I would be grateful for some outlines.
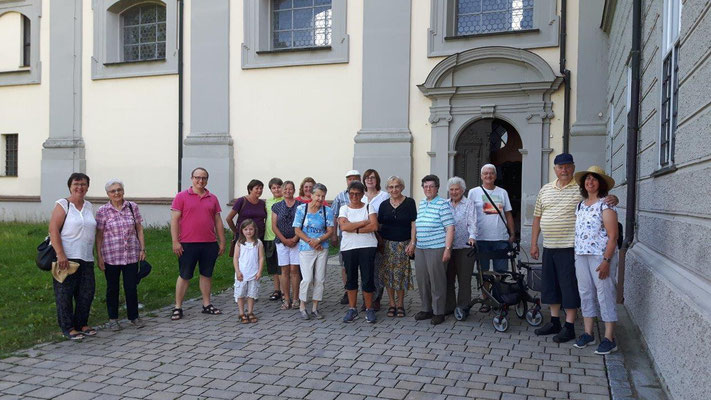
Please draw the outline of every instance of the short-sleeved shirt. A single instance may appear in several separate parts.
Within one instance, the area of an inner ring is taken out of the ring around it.
[[[446,241],[446,227],[454,225],[454,220],[451,208],[446,200],[438,196],[430,200],[424,199],[420,201],[418,213],[416,221],[416,247],[422,249],[433,249],[445,247]]]
[[[486,193],[479,187],[475,187],[470,190],[467,197],[473,204],[476,212],[477,228],[477,240],[486,241],[495,241],[508,240],[509,236],[507,226],[499,215],[486,194],[487,192],[498,208],[505,219],[505,212],[511,211],[512,208],[508,194],[506,190],[497,186],[492,190],[485,189]]]
[[[473,203],[464,196],[455,207],[450,198],[447,200],[451,208],[455,222],[455,228],[453,244],[453,249],[461,249],[468,248],[468,243],[469,239],[476,239],[477,221]]]
[[[388,201],[382,202],[378,213],[379,231],[384,240],[401,242],[410,240],[411,236],[411,223],[417,219],[417,210],[415,202],[412,198],[406,197],[403,201],[397,208],[393,208],[392,204]]]
[[[256,223],[260,239],[265,238],[265,223],[267,216],[265,201],[260,199],[258,201],[256,205],[247,200],[246,197],[242,197],[236,200],[232,208],[238,215],[236,223],[238,230],[244,220],[251,219]]]
[[[120,210],[118,210],[109,202],[101,206],[97,212],[96,217],[97,229],[103,231],[103,241],[100,250],[104,262],[113,265],[126,265],[138,262],[140,249],[140,243],[137,236],[136,223],[142,223],[143,221],[137,204],[129,201],[124,201]]]
[[[88,201],[85,200],[81,210],[78,210],[74,204],[64,199],[59,199],[55,203],[60,205],[66,214],[66,218],[62,227],[60,234],[62,244],[65,254],[68,259],[79,259],[85,261],[94,261],[93,252],[96,228],[96,221],[93,214],[93,205]]]
[[[374,232],[365,233],[349,232],[343,232],[340,250],[345,251],[361,248],[373,247],[377,247],[377,240]],[[367,204],[363,204],[362,208],[354,209],[347,205],[343,205],[339,213],[339,218],[345,218],[350,222],[359,222],[368,220],[369,216],[372,214],[376,214],[376,211]]]
[[[272,209],[273,205],[283,200],[283,196],[278,198],[273,198],[266,200],[266,210],[267,214],[266,221],[265,233],[264,238],[268,241],[272,241],[276,239],[276,235],[272,229]]]
[[[617,213],[616,207],[610,207],[602,198],[588,207],[584,202],[580,202],[576,212],[575,254],[582,255],[603,255],[606,248],[609,237],[607,232],[604,226],[602,212],[607,209],[610,209]]]
[[[289,208],[284,199],[271,207],[272,212],[278,216],[277,221],[277,227],[283,236],[288,239],[294,238],[295,234],[293,224],[297,207],[301,204],[295,200],[293,206]],[[277,243],[281,243],[280,239],[276,236],[275,240]]]
[[[383,191],[381,191],[371,200],[368,199],[367,196],[363,196],[363,197],[362,201],[367,204],[368,204],[375,210],[376,214],[378,213],[380,205],[386,200],[390,197],[388,193]]]
[[[304,218],[308,205],[302,204],[297,207],[297,209],[292,226],[295,228],[301,228],[304,233],[310,238],[317,238],[324,235],[327,231],[327,227],[333,227],[333,211],[331,207],[326,206],[322,206],[317,213],[307,213],[305,218]],[[299,241],[299,251],[308,251],[313,249],[303,239]],[[321,244],[324,249],[328,248],[329,242],[325,241]],[[324,216],[324,207],[325,207],[325,219]]]
[[[215,221],[215,216],[222,211],[218,199],[206,189],[203,197],[199,196],[191,187],[186,190],[178,193],[174,199],[171,206],[171,210],[180,211],[181,215],[179,221],[179,242],[184,243],[216,242]]]
[[[576,218],[575,214],[577,205],[582,199],[580,193],[578,184],[573,180],[563,188],[557,188],[558,179],[545,185],[541,188],[537,197],[534,212],[534,217],[541,217],[540,225],[543,236],[543,246],[546,248],[573,248],[575,243],[575,226]]]

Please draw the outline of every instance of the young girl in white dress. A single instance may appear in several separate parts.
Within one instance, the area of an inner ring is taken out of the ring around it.
[[[261,266],[264,261],[264,248],[262,242],[258,239],[258,235],[256,223],[250,219],[243,221],[239,228],[238,246],[235,247],[235,253],[233,259],[235,273],[234,296],[238,305],[240,323],[257,323],[257,318],[254,313],[254,303],[258,296],[259,284],[259,280],[261,277]],[[245,298],[247,298],[247,314],[244,309]]]

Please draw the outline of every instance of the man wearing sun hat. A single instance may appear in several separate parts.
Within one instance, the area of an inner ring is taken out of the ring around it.
[[[338,244],[342,233],[338,226],[338,217],[341,206],[351,204],[348,195],[348,189],[338,193],[333,203],[334,225],[336,228],[334,231],[332,241],[331,239],[331,244],[335,246]],[[352,169],[345,173],[346,183],[346,188],[352,181],[360,181],[360,171]],[[339,261],[342,268],[342,279],[344,287],[346,283],[346,272],[341,254],[339,252]],[[341,304],[348,304],[347,290],[340,301]]]

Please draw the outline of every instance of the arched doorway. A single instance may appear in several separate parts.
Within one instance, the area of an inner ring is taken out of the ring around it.
[[[458,137],[455,145],[454,168],[454,174],[463,178],[469,188],[481,185],[480,170],[483,165],[489,163],[494,164],[497,169],[497,176],[496,185],[507,190],[512,206],[512,212],[516,226],[516,232],[520,233],[521,199],[522,156],[519,150],[523,147],[521,138],[516,130],[508,122],[495,118],[484,118],[473,122],[466,127]]]

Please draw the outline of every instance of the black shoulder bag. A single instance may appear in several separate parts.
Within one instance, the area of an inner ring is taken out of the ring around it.
[[[140,260],[140,248],[139,250],[139,255],[137,277],[136,284],[140,283],[141,279],[142,279],[149,275],[153,267],[145,260]],[[138,232],[137,227],[137,222],[132,207],[131,203],[127,201],[128,206],[132,215],[134,222],[134,227],[136,235],[137,240],[139,240],[139,247],[140,245],[140,241]]]
[[[496,204],[485,189],[484,189],[482,185],[480,185],[480,187],[486,196],[487,198],[493,206],[507,229],[507,233],[508,231],[508,226],[506,221]],[[511,236],[510,233],[509,236]]]
[[[46,271],[50,271],[52,268],[52,263],[57,260],[56,252],[51,243],[50,237],[48,234],[46,237],[37,247],[36,264],[40,270]],[[67,210],[65,213],[64,219],[61,226],[59,230],[60,236],[69,211],[69,202],[67,197]]]

